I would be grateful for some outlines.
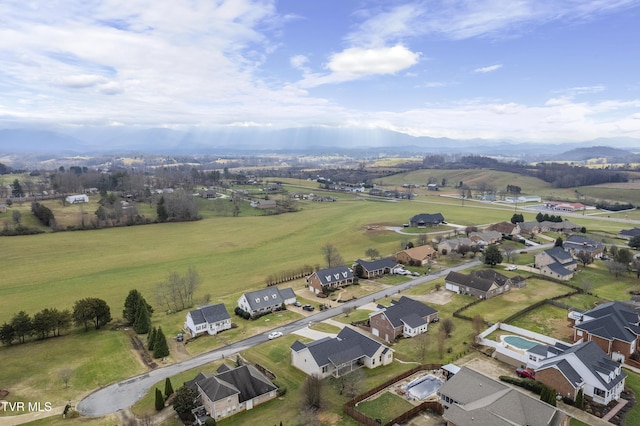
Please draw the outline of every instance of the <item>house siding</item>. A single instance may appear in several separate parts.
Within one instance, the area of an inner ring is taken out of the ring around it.
[[[536,371],[536,380],[544,384],[564,396],[566,396],[574,400],[576,396],[577,391],[567,379],[564,375],[554,368],[547,368],[547,369]]]
[[[375,315],[370,318],[370,324],[373,334],[383,339],[388,342],[394,342],[398,335],[402,334],[402,327],[395,328],[389,321],[382,312],[376,315]]]

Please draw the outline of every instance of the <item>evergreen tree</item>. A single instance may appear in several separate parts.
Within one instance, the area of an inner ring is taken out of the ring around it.
[[[559,237],[555,240],[554,247],[563,247],[563,241],[562,237]]]
[[[146,303],[140,303],[137,311],[137,317],[133,325],[134,331],[138,334],[148,334],[151,327],[150,315],[146,307]]]
[[[157,204],[157,215],[158,219],[160,222],[164,222],[167,220],[168,216],[167,210],[166,210],[164,197],[161,197]]]
[[[160,327],[158,327],[154,341],[154,345],[153,354],[154,358],[161,358],[169,355],[169,350],[165,335]]]
[[[502,253],[500,251],[498,247],[494,245],[491,245],[486,248],[484,256],[484,263],[493,267],[498,264],[502,263],[503,259]]]
[[[139,291],[135,289],[132,289],[125,300],[124,305],[123,313],[123,317],[128,324],[134,324],[139,314],[140,307],[145,306],[147,310],[150,317],[153,312],[153,308],[150,306]]]
[[[155,388],[155,407],[158,412],[164,408],[164,399],[161,392],[159,388]]]
[[[148,350],[153,351],[155,345],[155,341],[157,332],[157,330],[154,326],[149,332],[148,336],[147,343]]]
[[[583,409],[584,407],[584,397],[583,390],[581,387],[578,392],[576,396],[575,402],[575,406],[580,409]]]
[[[167,377],[165,381],[165,397],[167,398],[174,393],[174,392],[171,381],[169,377]]]

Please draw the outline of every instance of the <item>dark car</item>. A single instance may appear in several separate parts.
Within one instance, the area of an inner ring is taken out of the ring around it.
[[[516,369],[516,373],[519,377],[523,378],[527,378],[535,380],[535,371],[531,369],[527,368],[523,368],[521,367]]]
[[[302,309],[306,311],[314,311],[315,308],[312,306],[308,304],[302,306]]]

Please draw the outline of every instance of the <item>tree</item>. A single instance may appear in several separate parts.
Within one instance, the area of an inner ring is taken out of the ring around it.
[[[614,260],[625,265],[627,265],[632,262],[633,256],[629,249],[625,248],[619,248],[614,256]]]
[[[582,410],[584,407],[584,397],[583,388],[580,388],[577,393],[575,401],[575,407]]]
[[[610,273],[614,274],[616,278],[627,271],[627,265],[619,262],[616,262],[615,260],[611,260],[607,262],[608,269]]]
[[[164,408],[164,399],[162,395],[162,393],[159,388],[155,388],[155,408],[158,412]]]
[[[146,304],[140,304],[138,310],[138,315],[133,325],[134,331],[138,334],[148,334],[151,327],[151,322],[150,315],[147,309]]]
[[[328,243],[322,247],[322,251],[323,257],[329,268],[335,267],[343,264],[344,262],[342,257],[336,248],[332,244]]]
[[[48,337],[51,332],[55,333],[56,327],[57,327],[56,314],[53,310],[45,308],[41,311],[35,314],[32,321],[33,330],[34,334],[38,335],[42,340]]]
[[[62,381],[67,389],[69,388],[69,382],[73,374],[73,370],[70,368],[63,368],[63,369],[59,371],[59,376]]]
[[[563,241],[562,237],[559,237],[555,240],[554,247],[563,247]]]
[[[20,211],[18,210],[14,210],[12,213],[12,218],[15,224],[20,224],[22,215]]]
[[[186,420],[191,418],[192,414],[192,410],[197,407],[197,403],[198,395],[196,391],[186,386],[182,386],[177,390],[176,395],[173,401],[173,407],[174,409],[181,419]]]
[[[169,377],[167,377],[165,381],[165,386],[164,393],[166,398],[167,398],[174,393],[174,392],[171,381]]]
[[[628,244],[630,248],[634,249],[635,250],[639,250],[640,248],[640,236],[635,236],[630,239]]]
[[[498,247],[494,245],[490,245],[485,249],[484,258],[484,264],[490,265],[492,267],[498,264],[502,263],[503,259],[502,253],[500,251]]]
[[[447,337],[446,333],[441,327],[438,332],[437,339],[437,343],[439,356],[441,359],[444,355],[445,346]]]
[[[192,267],[189,268],[183,277],[175,272],[170,273],[166,280],[156,286],[156,297],[159,303],[165,305],[168,311],[176,312],[193,306],[193,298],[195,290],[200,286],[200,278],[198,272]]]
[[[156,337],[157,331],[156,327],[153,327],[149,332],[147,340],[147,346],[148,350],[153,351]]]
[[[378,250],[374,248],[369,248],[365,251],[365,255],[371,259],[372,260],[373,260],[379,257],[379,255],[380,255]]]
[[[593,262],[593,256],[591,253],[584,250],[580,250],[576,255],[576,258],[585,266]]]
[[[423,363],[425,362],[427,356],[431,341],[429,335],[425,333],[421,333],[413,338],[415,340],[415,344],[417,349],[417,355],[420,362]]]
[[[20,311],[12,317],[11,325],[15,331],[15,336],[19,339],[20,343],[24,343],[26,338],[33,333],[33,325],[31,317],[24,311]]]
[[[129,324],[133,324],[136,320],[139,315],[138,311],[143,304],[146,308],[150,316],[153,312],[153,308],[147,302],[140,292],[136,289],[132,289],[127,296],[124,303],[123,316],[124,320]]]
[[[12,193],[13,197],[18,198],[22,197],[24,194],[22,187],[18,179],[15,179],[12,185]]]
[[[636,278],[640,278],[640,258],[633,257],[632,264],[631,266],[634,271],[635,269],[636,274]]]
[[[523,214],[519,214],[515,213],[511,218],[511,223],[513,224],[520,223],[524,222],[524,218]]]
[[[303,408],[307,408],[316,410],[320,408],[322,404],[322,389],[323,383],[320,377],[314,374],[312,374],[307,376],[302,386],[301,390],[303,398]]]
[[[473,317],[472,322],[472,326],[475,332],[476,336],[480,334],[485,327],[485,321],[483,317],[478,314]]]
[[[154,358],[160,358],[165,357],[169,355],[169,350],[165,335],[160,327],[158,327],[155,338],[154,345],[153,354]]]
[[[96,330],[107,324],[112,320],[109,307],[104,300],[97,298],[85,298],[75,302],[72,315],[75,323],[77,326],[83,325],[86,332],[90,324],[92,324]]]
[[[168,219],[168,215],[167,211],[165,207],[165,200],[163,195],[158,202],[156,210],[158,221],[163,222],[164,222]]]
[[[452,335],[451,334],[455,328],[455,324],[451,318],[445,318],[440,324],[440,329],[444,331],[446,333],[446,337],[448,338]]]
[[[339,394],[351,398],[359,394],[361,386],[366,378],[363,369],[357,369],[348,374],[342,375],[339,380],[340,388]]]
[[[17,336],[16,332],[12,324],[4,322],[0,328],[0,340],[3,344],[7,345],[11,345]]]
[[[54,308],[56,323],[55,335],[60,336],[62,330],[67,330],[71,325],[73,321],[72,313],[67,309],[62,311],[58,311]]]
[[[502,245],[502,252],[504,257],[508,263],[514,263],[516,259],[517,255],[516,247],[514,243],[512,242],[507,242]]]

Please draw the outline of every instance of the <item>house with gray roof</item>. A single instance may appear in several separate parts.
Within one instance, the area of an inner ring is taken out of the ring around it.
[[[568,251],[561,247],[554,247],[537,254],[534,256],[535,266],[539,269],[541,274],[554,278],[562,280],[568,280],[572,278],[577,267],[577,262]]]
[[[619,238],[627,240],[630,240],[631,238],[640,236],[640,228],[635,227],[630,229],[621,230],[618,235],[618,239]]]
[[[622,362],[638,350],[638,340],[640,336],[640,317],[638,311],[631,306],[621,302],[609,302],[600,305],[582,314],[574,323],[574,341],[593,341],[608,355],[614,360]]]
[[[563,243],[563,248],[569,251],[572,255],[576,256],[579,252],[585,252],[591,255],[595,259],[599,259],[603,254],[604,248],[604,244],[593,240],[583,235],[570,235]]]
[[[322,378],[330,376],[340,377],[362,367],[373,368],[389,364],[393,361],[393,350],[371,338],[347,326],[343,328],[335,338],[327,337],[306,344],[299,341],[294,342],[291,347],[292,365],[310,375],[314,374]]]
[[[440,224],[445,221],[444,216],[440,213],[431,214],[427,213],[422,213],[413,216],[409,220],[410,226],[415,227],[436,226]]]
[[[296,296],[292,288],[279,289],[274,286],[251,292],[245,293],[238,299],[237,306],[244,311],[249,313],[252,318],[264,315],[282,309],[283,305],[289,305],[295,303]]]
[[[591,397],[597,403],[606,405],[610,402],[619,399],[624,388],[626,375],[620,363],[612,360],[594,341],[585,341],[565,349],[554,355],[548,357],[541,362],[540,366],[535,369],[536,375],[536,380],[543,383],[560,394],[575,400],[578,391],[582,389],[584,395]]]
[[[369,314],[369,320],[372,334],[381,338],[390,343],[394,342],[400,336],[409,337],[413,337],[419,334],[427,332],[428,324],[434,321],[438,318],[438,311],[428,305],[405,296],[403,296],[398,300],[393,300],[390,306],[386,307],[382,305],[378,305],[378,310]]]
[[[438,251],[441,253],[450,253],[457,250],[460,246],[464,246],[471,247],[477,244],[469,238],[464,238],[457,238],[449,239],[441,241],[438,245]]]
[[[390,257],[369,261],[359,259],[354,262],[354,269],[361,278],[371,279],[381,277],[392,272],[392,270],[398,266],[398,262],[394,259]]]
[[[322,293],[325,288],[334,289],[353,284],[354,280],[354,275],[352,270],[346,266],[335,267],[322,269],[315,272],[306,279],[307,286],[315,295]]]
[[[462,366],[459,371],[439,388],[438,393],[441,402],[446,409],[443,416],[448,425],[459,426],[511,426],[518,425],[541,426],[570,426],[570,417],[558,409],[507,385],[489,378],[474,370]]]
[[[203,424],[207,416],[217,421],[242,411],[249,410],[260,404],[275,398],[277,394],[277,387],[258,370],[254,366],[246,365],[234,368],[222,365],[214,376],[201,372],[192,380],[183,384],[197,392],[200,405],[195,411],[204,411],[206,416],[198,417],[199,424]]]
[[[214,335],[220,332],[231,328],[231,319],[223,303],[222,304],[208,305],[200,307],[187,313],[184,328],[192,337],[195,337],[204,334]]]
[[[491,269],[482,269],[467,274],[451,271],[445,278],[445,289],[460,294],[469,294],[481,298],[487,299],[503,293],[509,291],[512,285],[511,279]]]

